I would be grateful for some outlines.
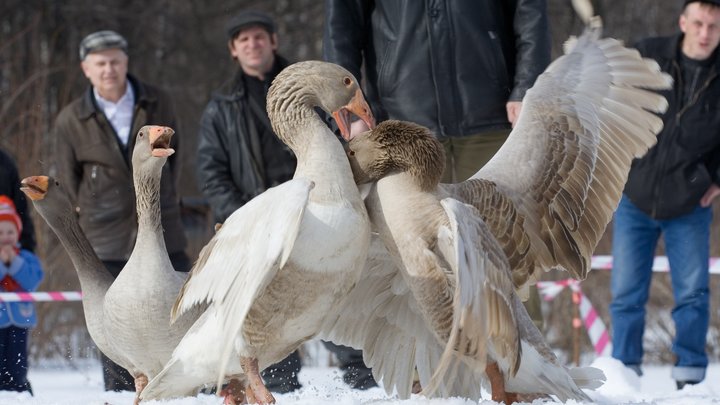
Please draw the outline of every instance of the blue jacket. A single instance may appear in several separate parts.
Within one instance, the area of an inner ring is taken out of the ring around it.
[[[26,250],[21,250],[9,267],[0,262],[0,281],[8,275],[14,279],[20,286],[24,292],[28,292],[35,291],[42,279],[44,274],[38,259],[34,254]],[[0,327],[6,327],[13,325],[18,327],[29,328],[35,326],[37,322],[35,307],[32,302],[12,302],[10,303],[0,302]],[[1,286],[0,292],[6,292]]]

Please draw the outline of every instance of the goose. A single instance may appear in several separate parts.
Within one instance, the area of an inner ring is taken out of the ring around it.
[[[91,336],[103,353],[127,370],[135,379],[136,392],[135,403],[139,403],[139,394],[150,379],[160,372],[172,353],[174,348],[200,314],[199,309],[170,324],[170,310],[185,279],[185,275],[174,271],[165,247],[161,221],[159,196],[162,167],[174,150],[168,147],[174,131],[170,128],[157,126],[143,126],[138,133],[132,158],[138,220],[138,232],[135,246],[127,263],[115,280],[103,280],[103,289],[95,288],[88,292],[82,284],[81,268],[76,262],[76,269],[81,280],[84,296],[91,294],[84,307]],[[105,269],[92,249],[87,250],[87,243],[81,231],[61,227],[52,227],[60,239],[68,241],[64,244],[74,262],[91,260],[95,269]],[[32,183],[28,183],[27,191],[43,190],[42,185],[31,188]],[[79,251],[73,244],[82,244],[83,248]],[[63,203],[57,205],[64,210],[67,206]],[[49,222],[57,218],[45,218]]]
[[[663,121],[656,115],[668,108],[665,98],[647,89],[669,89],[672,80],[653,61],[641,59],[639,53],[610,38],[600,39],[601,22],[594,17],[582,36],[567,43],[567,54],[551,64],[527,93],[517,125],[496,155],[469,180],[456,184],[438,184],[442,169],[442,150],[426,129],[400,122],[382,123],[374,130],[351,139],[348,153],[357,183],[374,182],[365,201],[371,221],[386,249],[391,258],[369,258],[369,267],[337,316],[324,327],[324,337],[363,349],[366,361],[389,390],[395,389],[402,396],[409,395],[412,367],[416,366],[426,394],[478,396],[478,387],[441,377],[450,371],[468,368],[490,382],[491,399],[511,403],[518,393],[555,394],[560,400],[590,400],[581,388],[597,388],[605,378],[601,371],[593,368],[565,369],[557,360],[519,303],[527,288],[544,271],[557,267],[582,280],[588,273],[591,255],[619,201],[632,159],[643,155],[655,142]],[[382,358],[388,352],[404,353],[402,360]],[[393,313],[402,313],[414,321],[400,320]],[[389,286],[378,281],[380,276],[393,283]]]
[[[178,298],[174,314],[181,314],[202,302],[211,303],[204,320],[199,320],[175,350],[171,360],[158,378],[151,380],[143,394],[144,399],[152,399],[156,392],[169,392],[177,381],[197,386],[216,381],[219,387],[227,375],[235,378],[242,386],[233,389],[232,401],[274,403],[275,399],[262,382],[259,371],[285,357],[319,332],[322,322],[352,289],[363,270],[370,239],[369,221],[342,145],[313,109],[318,108],[333,114],[344,137],[349,138],[349,113],[353,112],[374,128],[372,114],[353,75],[337,65],[315,61],[295,63],[284,69],[274,80],[267,97],[267,109],[274,131],[295,153],[298,163],[293,179],[260,194],[231,215],[203,250]]]
[[[82,304],[88,333],[98,349],[115,362],[121,364],[123,359],[113,348],[103,327],[104,298],[107,291],[115,280],[98,257],[80,227],[77,216],[68,194],[57,180],[48,176],[32,176],[22,179],[21,184],[21,189],[30,200],[36,210],[52,229],[67,252],[77,273],[82,293]]]

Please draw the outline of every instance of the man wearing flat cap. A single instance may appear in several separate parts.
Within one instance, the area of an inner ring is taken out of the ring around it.
[[[79,45],[80,68],[91,85],[84,93],[61,110],[53,127],[51,156],[54,157],[52,172],[61,182],[73,201],[82,228],[96,253],[115,278],[128,260],[133,249],[137,233],[136,207],[131,162],[136,135],[141,127],[148,124],[169,126],[176,129],[176,121],[171,102],[166,94],[128,74],[128,43],[121,35],[113,31],[99,31],[86,36]],[[161,182],[162,224],[167,250],[175,270],[188,272],[192,264],[185,252],[186,241],[180,215],[179,201],[176,192],[177,176],[179,169],[175,154],[164,164]],[[106,390],[124,390],[135,391],[134,382],[129,373],[103,356],[103,372]],[[174,136],[172,147],[177,150],[178,136]]]
[[[637,46],[642,55],[655,60],[663,71],[673,76],[674,88],[663,93],[670,105],[663,117],[664,124],[656,145],[643,157],[633,162],[624,193],[614,218],[612,251],[614,263],[611,275],[611,305],[613,356],[641,375],[645,310],[651,280],[653,259],[659,237],[663,236],[670,269],[674,300],[672,315],[676,332],[671,346],[676,360],[671,374],[678,388],[704,381],[708,360],[705,348],[709,322],[709,251],[713,201],[720,193],[720,58],[718,50],[720,39],[720,0],[685,0],[679,20],[680,33],[673,36],[644,39]]]

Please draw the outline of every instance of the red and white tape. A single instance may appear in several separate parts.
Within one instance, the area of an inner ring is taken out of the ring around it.
[[[81,292],[71,291],[64,292],[58,291],[52,292],[6,292],[0,293],[0,302],[37,302],[60,301],[79,301],[83,298]]]
[[[593,256],[591,260],[591,265],[592,269],[601,270],[611,270],[613,265],[612,255],[604,255],[602,256]],[[654,259],[652,268],[654,272],[668,272],[670,268],[668,258],[665,256],[656,256]],[[709,274],[720,274],[720,257],[712,257],[709,261]]]
[[[606,326],[599,316],[589,300],[582,292],[580,286],[580,282],[574,279],[567,279],[555,281],[541,281],[536,284],[545,301],[552,301],[560,292],[566,288],[570,288],[573,293],[573,303],[579,306],[580,319],[574,320],[573,325],[576,329],[580,327],[580,321],[584,324],[592,344],[596,353],[601,356],[609,356],[612,350],[612,346]]]

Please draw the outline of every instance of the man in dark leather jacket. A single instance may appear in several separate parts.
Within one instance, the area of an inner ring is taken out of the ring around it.
[[[446,147],[448,162],[444,182],[457,182],[469,178],[494,154],[508,136],[511,125],[517,118],[523,96],[550,61],[550,44],[545,0],[326,0],[326,17],[323,46],[323,59],[342,65],[360,79],[363,60],[367,74],[364,79],[367,96],[376,118],[380,121],[390,118],[415,122],[431,129]]]
[[[127,73],[128,63],[126,39],[112,31],[99,31],[86,36],[80,44],[81,66],[91,85],[82,95],[60,111],[53,128],[53,141],[54,173],[63,184],[75,205],[81,227],[99,258],[115,278],[123,268],[134,248],[137,234],[137,215],[131,163],[136,135],[142,126],[150,124],[163,125],[176,128],[176,121],[171,101],[165,93],[140,81]],[[176,188],[177,175],[180,171],[175,153],[163,167],[160,196],[162,221],[167,251],[175,270],[186,272],[191,268],[190,260],[184,251],[186,243]],[[105,390],[124,390],[135,391],[134,380],[129,373],[102,355]],[[172,147],[177,149],[178,136],[174,136]]]
[[[229,20],[227,27],[228,47],[232,57],[237,61],[239,68],[235,76],[212,94],[201,120],[198,144],[196,173],[199,185],[210,204],[217,222],[222,223],[236,210],[257,195],[269,188],[291,179],[295,171],[296,161],[293,152],[273,133],[266,110],[266,95],[272,80],[289,63],[276,53],[278,40],[273,19],[265,13],[250,10],[243,12]],[[301,388],[296,374],[300,371],[300,357],[297,350],[281,362],[267,368],[262,374],[267,387],[274,392],[285,393]]]
[[[612,302],[610,307],[613,337],[613,356],[641,375],[645,308],[651,279],[653,258],[658,239],[663,235],[670,268],[675,303],[672,314],[677,332],[671,348],[677,359],[671,374],[680,390],[685,384],[693,384],[704,380],[708,360],[705,350],[709,319],[709,279],[708,272],[710,229],[712,218],[711,202],[720,192],[720,80],[718,76],[720,57],[717,49],[720,42],[720,0],[687,0],[679,22],[682,33],[671,37],[652,38],[639,42],[638,48],[643,56],[656,60],[662,70],[673,76],[674,88],[664,93],[670,106],[663,117],[664,127],[659,135],[657,144],[643,157],[633,162],[623,196],[614,217],[613,248],[614,264],[611,277]]]
[[[199,131],[196,173],[199,185],[213,210],[215,221],[222,223],[236,210],[253,198],[267,189],[291,179],[295,170],[296,160],[290,149],[279,140],[272,130],[266,111],[266,94],[273,79],[289,62],[275,53],[277,49],[277,36],[272,19],[264,13],[249,11],[240,14],[228,23],[229,48],[233,58],[237,60],[240,68],[234,77],[213,93],[203,114]]]
[[[477,172],[497,151],[507,138],[519,115],[523,96],[550,62],[550,43],[545,0],[326,0],[323,46],[323,58],[346,68],[365,84],[365,92],[377,121],[392,119],[412,121],[430,128],[444,145],[446,156],[446,170],[441,181],[446,183],[464,181]],[[531,317],[541,330],[543,325],[540,300],[537,290],[533,288],[526,306]],[[367,130],[359,119],[351,125],[353,133]]]

